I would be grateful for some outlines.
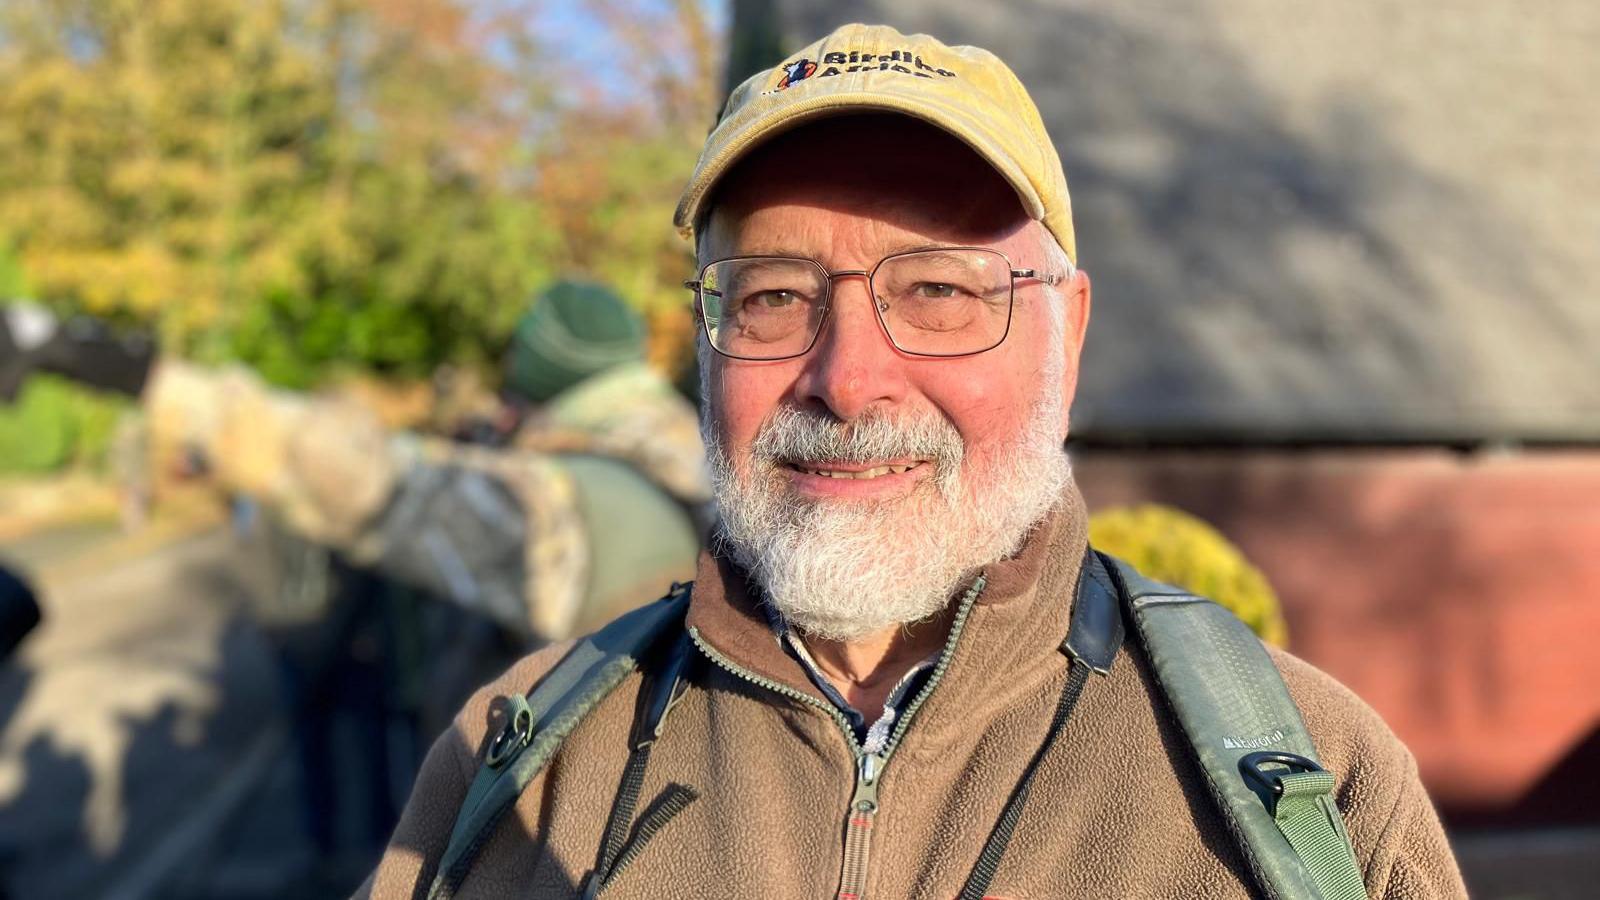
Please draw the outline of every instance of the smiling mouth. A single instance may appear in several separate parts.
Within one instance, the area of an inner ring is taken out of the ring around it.
[[[900,464],[888,464],[860,470],[833,469],[798,463],[787,463],[787,467],[804,474],[837,479],[856,480],[868,480],[892,474],[901,474],[924,465],[922,461]]]

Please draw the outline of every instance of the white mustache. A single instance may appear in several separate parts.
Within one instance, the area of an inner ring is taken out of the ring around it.
[[[933,462],[940,476],[958,472],[966,451],[960,434],[948,420],[938,416],[927,416],[897,421],[880,414],[868,415],[854,421],[846,422],[824,413],[781,406],[760,429],[751,447],[751,459],[759,465],[770,467],[785,463],[826,462],[862,465],[893,459],[919,459]]]

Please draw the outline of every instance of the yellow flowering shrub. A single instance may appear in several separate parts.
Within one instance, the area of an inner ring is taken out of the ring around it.
[[[1135,566],[1144,575],[1211,599],[1232,611],[1265,641],[1280,647],[1287,646],[1288,634],[1279,601],[1264,575],[1221,533],[1203,521],[1176,508],[1156,504],[1111,508],[1092,515],[1089,522],[1090,544]]]

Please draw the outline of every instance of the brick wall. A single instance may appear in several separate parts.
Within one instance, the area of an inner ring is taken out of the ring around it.
[[[1594,819],[1594,778],[1555,784],[1550,776],[1600,752],[1594,735],[1600,716],[1600,450],[1464,455],[1443,451],[1211,451],[1131,452],[1077,451],[1075,469],[1092,508],[1151,500],[1181,507],[1217,525],[1265,570],[1286,607],[1293,651],[1339,678],[1375,707],[1414,751],[1435,800],[1458,821],[1561,821]]]

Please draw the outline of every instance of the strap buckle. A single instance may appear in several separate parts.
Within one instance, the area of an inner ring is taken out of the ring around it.
[[[525,699],[518,695],[510,699],[511,707],[505,727],[495,736],[486,753],[486,764],[492,768],[499,768],[529,742],[532,736],[533,724],[533,715]]]
[[[1280,797],[1284,794],[1283,775],[1311,772],[1320,773],[1325,771],[1319,764],[1303,756],[1281,751],[1260,751],[1247,754],[1239,760],[1239,767],[1246,778],[1254,782],[1275,797]],[[1287,767],[1288,771],[1267,772],[1262,769],[1262,764],[1277,764]]]

